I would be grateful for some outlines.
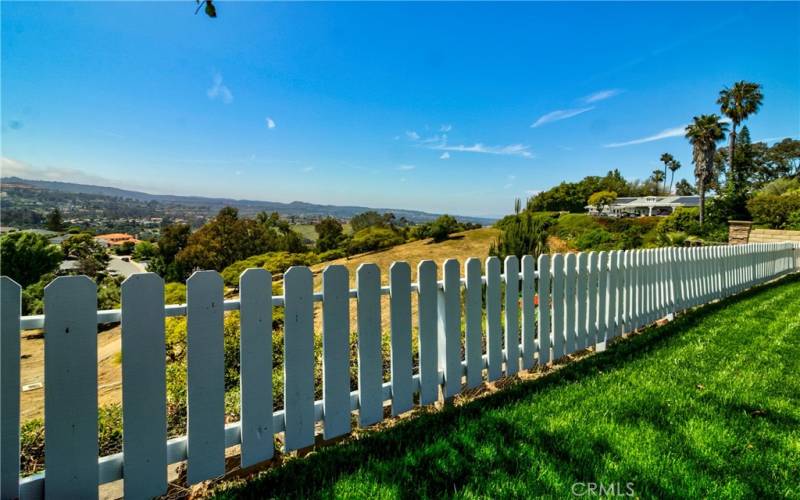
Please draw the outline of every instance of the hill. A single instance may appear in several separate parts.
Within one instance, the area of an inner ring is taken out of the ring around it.
[[[446,260],[452,258],[458,259],[462,267],[467,258],[474,257],[483,260],[488,256],[489,248],[501,232],[493,227],[485,227],[454,234],[449,239],[440,243],[434,243],[430,240],[419,240],[399,245],[386,250],[361,254],[347,258],[338,259],[316,265],[311,268],[315,275],[315,285],[317,289],[321,283],[321,273],[327,265],[339,264],[346,266],[350,274],[351,284],[354,288],[357,268],[363,263],[373,263],[379,266],[381,273],[381,280],[384,285],[388,284],[388,274],[391,264],[396,261],[404,261],[409,263],[412,269],[412,281],[416,279],[416,271],[418,263],[424,260],[432,260],[436,262],[441,274],[441,264]]]
[[[165,205],[178,205],[186,207],[201,207],[211,213],[215,213],[224,206],[232,206],[238,208],[246,215],[262,211],[277,212],[283,216],[312,217],[330,216],[342,219],[348,219],[359,213],[372,210],[382,213],[391,212],[398,218],[404,217],[413,222],[429,222],[441,215],[421,211],[390,208],[374,208],[359,206],[322,205],[298,201],[287,203],[269,201],[195,196],[161,195],[110,187],[64,182],[23,179],[16,177],[0,178],[0,184],[17,188],[26,188],[131,200],[147,203],[154,202]],[[493,219],[480,217],[456,216],[459,220],[484,224],[491,223]]]

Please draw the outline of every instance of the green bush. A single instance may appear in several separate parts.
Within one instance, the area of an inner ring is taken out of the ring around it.
[[[320,253],[318,257],[319,262],[325,262],[342,258],[346,257],[346,252],[342,249],[337,248],[337,249],[330,250]]]
[[[353,237],[348,246],[348,254],[355,254],[384,249],[395,246],[404,242],[404,238],[394,230],[387,228],[376,227],[372,226],[357,232]]]
[[[781,195],[765,194],[759,194],[752,198],[747,204],[748,209],[753,217],[753,221],[757,224],[762,225],[775,229],[784,229],[795,222],[790,222],[790,216],[794,216],[794,213],[800,211],[800,191],[788,191]]]
[[[38,418],[25,421],[20,428],[20,471],[22,476],[28,476],[44,470],[44,420]],[[122,410],[120,405],[114,404],[98,408],[98,434],[99,456],[111,455],[122,451]]]
[[[235,262],[223,270],[221,274],[226,285],[233,287],[238,286],[240,276],[242,272],[249,268],[262,268],[270,271],[274,277],[282,274],[290,267],[303,265],[307,266],[315,264],[320,260],[314,252],[300,253],[291,253],[283,251],[278,252],[270,252],[250,257],[246,259]]]
[[[605,251],[617,248],[616,242],[614,236],[609,232],[603,229],[596,228],[585,232],[579,236],[575,242],[576,247],[582,251],[586,250]]]
[[[525,255],[531,255],[535,258],[548,251],[547,239],[548,235],[548,229],[554,220],[550,216],[524,212],[518,215],[512,216],[513,219],[505,218],[502,225],[503,229],[497,241],[490,246],[489,254],[498,257],[502,260],[506,257],[512,255],[521,258]]]

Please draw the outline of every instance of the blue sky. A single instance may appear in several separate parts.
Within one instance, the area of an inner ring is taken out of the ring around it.
[[[684,163],[677,177],[691,177],[691,149],[678,131],[696,114],[718,112],[715,102],[719,88],[744,78],[764,85],[765,105],[748,123],[754,140],[800,135],[800,4],[695,3],[262,3],[217,1],[218,19],[193,14],[195,5],[189,0],[175,3],[150,2],[2,3],[2,174],[85,182],[164,193],[405,208],[470,215],[496,215],[511,212],[514,200],[559,183],[619,168],[626,177],[645,178],[657,167],[660,154],[669,151]]]

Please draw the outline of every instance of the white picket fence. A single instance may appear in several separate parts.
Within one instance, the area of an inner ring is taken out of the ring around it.
[[[273,457],[275,433],[284,433],[285,452],[314,445],[316,424],[321,421],[325,440],[351,432],[351,412],[358,411],[358,425],[365,427],[384,419],[384,403],[390,403],[393,416],[411,410],[418,393],[418,404],[427,405],[483,383],[535,367],[588,347],[604,347],[607,341],[679,311],[725,297],[799,269],[800,245],[788,243],[727,246],[559,254],[505,259],[503,274],[498,258],[466,260],[463,277],[458,260],[444,261],[441,282],[434,261],[420,262],[415,284],[408,263],[394,262],[389,272],[389,286],[381,286],[379,267],[371,263],[358,267],[356,289],[349,289],[348,270],[342,266],[329,266],[323,273],[322,290],[315,293],[310,269],[294,266],[284,275],[284,295],[273,297],[269,272],[251,268],[241,275],[239,300],[223,300],[223,282],[218,272],[198,271],[187,282],[187,305],[164,305],[163,280],[150,272],[129,277],[122,285],[122,310],[97,311],[96,285],[86,277],[59,277],[45,288],[45,315],[20,317],[20,287],[6,276],[2,278],[1,462],[2,498],[95,498],[99,485],[124,478],[124,494],[130,498],[149,498],[167,491],[167,465],[187,460],[189,484],[224,475],[226,448],[241,444],[241,466],[248,467]],[[45,328],[45,473],[19,479],[20,330]],[[123,452],[98,459],[97,398],[97,324],[120,321],[122,329]],[[188,423],[186,436],[167,440],[165,381],[165,316],[188,316]],[[224,417],[223,317],[228,310],[241,311],[241,421],[225,425]],[[284,409],[272,412],[272,309],[285,306],[284,365]],[[314,401],[314,302],[322,302],[323,399]],[[382,383],[381,295],[390,295],[391,382]],[[358,332],[358,390],[350,392],[349,332],[353,326]],[[412,295],[418,296],[419,366],[412,366]],[[357,324],[350,325],[349,300],[357,300]]]

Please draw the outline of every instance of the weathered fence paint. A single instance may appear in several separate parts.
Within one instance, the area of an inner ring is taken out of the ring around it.
[[[124,478],[126,496],[149,497],[166,492],[166,465],[188,460],[188,482],[193,483],[225,474],[224,449],[241,444],[243,468],[272,458],[274,434],[283,432],[286,451],[313,446],[318,421],[327,440],[350,432],[352,411],[359,411],[359,425],[367,426],[382,420],[386,401],[396,415],[413,408],[416,393],[422,406],[453,395],[486,381],[548,363],[588,347],[600,348],[615,337],[694,306],[735,294],[752,286],[800,270],[800,245],[788,243],[695,248],[674,248],[540,256],[535,264],[531,256],[507,258],[503,264],[494,256],[486,260],[484,277],[478,259],[468,259],[462,275],[458,260],[445,261],[440,282],[434,261],[420,262],[414,284],[407,263],[394,263],[389,270],[389,287],[381,287],[380,269],[372,263],[359,266],[355,290],[350,290],[348,271],[342,266],[330,266],[322,272],[322,293],[314,293],[311,270],[296,266],[285,272],[283,296],[272,296],[271,275],[262,269],[249,269],[240,276],[240,300],[223,301],[223,282],[217,272],[197,271],[187,282],[188,305],[163,306],[163,280],[154,274],[132,275],[122,284],[122,310],[96,311],[96,285],[86,277],[60,277],[45,288],[45,316],[20,317],[21,288],[8,278],[2,277],[1,404],[0,498],[95,497],[101,484]],[[45,327],[46,473],[19,479],[19,330]],[[97,324],[122,321],[124,436],[123,453],[97,458]],[[165,398],[164,317],[188,316],[188,435],[166,441]],[[224,424],[223,319],[228,310],[240,310],[241,422]],[[272,307],[284,305],[284,408],[274,412],[271,387]],[[322,401],[314,401],[314,302],[322,302]],[[350,299],[357,300],[358,391],[350,391]],[[391,381],[383,383],[382,336],[389,334]],[[390,332],[381,332],[381,296],[389,295]],[[416,323],[420,362],[414,368],[411,337]],[[418,305],[417,322],[411,317],[414,296]]]

